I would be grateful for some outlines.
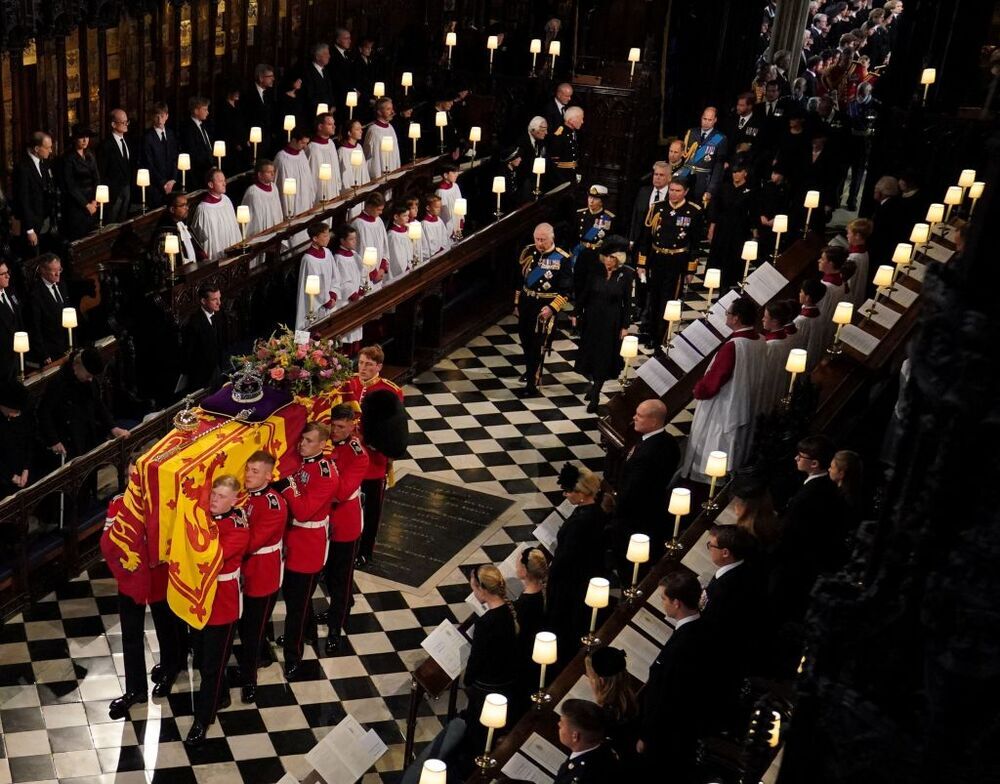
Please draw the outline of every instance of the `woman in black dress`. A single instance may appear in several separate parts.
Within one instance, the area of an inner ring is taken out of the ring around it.
[[[626,333],[630,322],[632,294],[635,277],[635,271],[625,265],[627,241],[617,234],[604,238],[598,253],[602,268],[591,275],[577,302],[577,316],[580,333],[579,348],[575,370],[591,382],[588,392],[588,413],[597,413],[601,390],[605,381],[615,377],[623,367],[620,355],[620,344]]]
[[[71,241],[83,237],[95,230],[98,225],[98,206],[96,200],[96,188],[99,183],[99,173],[96,158],[89,148],[90,139],[94,135],[91,130],[79,125],[73,128],[71,139],[71,150],[64,155],[62,163],[63,211],[67,239]]]
[[[639,706],[637,696],[626,666],[627,658],[623,649],[608,646],[596,649],[585,658],[585,669],[596,703],[602,708],[606,721],[607,736],[613,749],[617,752],[624,773],[638,774],[635,748],[639,733]],[[624,780],[632,780],[625,776]]]
[[[516,693],[518,710],[526,708],[529,695],[537,690],[539,666],[531,660],[536,633],[546,630],[545,619],[545,585],[548,573],[548,561],[543,551],[535,546],[522,550],[516,566],[516,574],[523,586],[521,594],[514,603],[514,607],[519,625],[517,658],[518,668]]]
[[[489,609],[476,620],[470,654],[465,671],[464,682],[469,700],[471,720],[478,722],[479,710],[487,693],[499,692],[510,698],[516,674],[516,658],[518,625],[514,605],[508,598],[505,578],[494,565],[482,565],[474,570],[470,576],[469,581],[474,597]]]
[[[566,465],[559,479],[568,499],[576,508],[559,530],[546,586],[546,612],[548,620],[548,629],[557,635],[559,669],[572,659],[581,643],[581,637],[589,630],[590,608],[583,604],[590,578],[604,575],[604,528],[608,520],[598,501],[601,483],[600,478],[588,470]]]

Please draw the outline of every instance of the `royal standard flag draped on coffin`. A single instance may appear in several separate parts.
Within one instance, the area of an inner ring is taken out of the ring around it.
[[[289,403],[260,423],[246,423],[198,410],[199,428],[190,434],[174,429],[136,461],[137,469],[126,490],[123,510],[115,527],[127,521],[144,523],[147,533],[148,553],[125,553],[127,562],[154,565],[162,561],[169,564],[168,603],[174,613],[194,628],[203,629],[210,615],[222,562],[218,539],[210,534],[208,500],[213,479],[224,474],[232,474],[241,480],[245,462],[254,451],[262,449],[278,457],[278,475],[289,474],[300,462],[295,448],[306,421],[306,407]]]

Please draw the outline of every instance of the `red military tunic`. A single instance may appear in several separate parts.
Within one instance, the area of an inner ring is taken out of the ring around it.
[[[290,508],[293,519],[285,540],[286,557],[285,562],[289,570],[304,574],[314,574],[322,569],[326,561],[330,508],[339,485],[339,478],[336,467],[329,457],[323,454],[303,459],[301,467],[289,477],[293,484],[282,493]]]
[[[280,584],[283,540],[288,520],[288,505],[280,494],[268,485],[259,490],[249,491],[242,505],[250,526],[249,542],[243,567],[243,590],[247,597],[262,597],[269,596],[277,591]]]
[[[400,401],[404,400],[403,390],[399,386],[378,375],[368,382],[363,382],[357,373],[345,382],[342,390],[345,396],[345,400],[357,402],[360,406],[365,395],[377,389],[387,389],[396,394]],[[364,479],[385,479],[388,469],[388,458],[383,454],[364,441],[363,431],[360,436],[369,456],[369,463]]]
[[[222,569],[217,578],[217,590],[207,625],[224,625],[236,622],[240,616],[240,594],[239,579],[241,566],[250,538],[250,531],[245,514],[241,509],[236,508],[224,514],[211,516],[210,532],[218,537],[223,559]]]
[[[331,540],[337,542],[354,542],[362,533],[362,509],[360,499],[360,485],[367,472],[369,464],[368,454],[358,437],[353,435],[343,441],[334,444],[332,458],[336,466],[340,479],[338,491],[335,495],[331,515]]]

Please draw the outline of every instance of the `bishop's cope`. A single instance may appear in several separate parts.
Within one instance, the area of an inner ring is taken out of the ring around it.
[[[535,227],[533,238],[535,242],[523,250],[519,259],[522,278],[521,288],[515,293],[515,313],[518,318],[519,337],[524,355],[525,373],[523,377],[526,384],[524,395],[537,395],[542,373],[544,355],[551,347],[558,314],[566,305],[573,283],[572,259],[569,253],[556,246],[553,227],[546,222]]]

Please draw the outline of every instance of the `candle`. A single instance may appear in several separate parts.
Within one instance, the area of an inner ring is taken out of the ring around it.
[[[803,229],[803,237],[807,236],[811,219],[812,210],[819,206],[820,196],[820,192],[816,190],[811,190],[806,193],[804,204],[807,210],[807,217],[805,225]]]
[[[72,351],[73,347],[73,329],[78,326],[77,312],[74,307],[64,307],[62,310],[62,324],[63,328],[68,330],[68,342],[69,350]]]
[[[622,340],[622,344],[620,350],[620,356],[625,360],[634,359],[638,354],[638,337],[634,335],[626,335]]]
[[[316,115],[324,114],[329,113],[329,107],[328,103],[319,102],[316,106]]]
[[[877,269],[873,279],[874,285],[878,288],[887,288],[891,286],[893,281],[894,268],[890,265],[880,265]]]
[[[408,91],[413,84],[413,72],[403,72],[401,78],[401,85],[404,90],[404,95],[408,95]]]
[[[282,187],[282,193],[286,196],[294,196],[297,192],[297,183],[295,178],[288,177],[284,179]]]
[[[537,64],[537,56],[542,50],[542,43],[541,39],[535,38],[530,41],[529,47],[529,51],[532,55],[532,71],[535,71]]]
[[[787,232],[788,224],[788,215],[779,214],[774,217],[772,228],[776,236],[775,240],[774,257],[775,263],[777,260],[781,238],[781,234]]]
[[[378,262],[378,251],[376,247],[368,246],[364,248],[362,259],[365,266],[374,267]]]
[[[179,153],[177,160],[177,169],[181,172],[182,180],[182,190],[186,189],[186,172],[191,169],[190,155],[187,153]]]
[[[242,240],[244,243],[246,240],[247,226],[251,219],[251,213],[248,205],[239,205],[236,209],[236,219],[241,228]]]
[[[452,211],[456,217],[464,217],[467,213],[467,199],[463,197],[464,198],[456,198]]]
[[[550,701],[552,697],[544,693],[546,666],[556,663],[558,656],[557,638],[553,632],[542,631],[535,634],[532,652],[532,661],[540,665],[539,689],[537,694],[533,695],[532,699],[539,706]]]
[[[532,166],[532,172],[536,177],[536,184],[534,192],[536,199],[540,196],[541,190],[541,178],[546,172],[546,159],[543,157],[538,157],[534,159]]]
[[[170,233],[165,235],[164,240],[164,253],[169,257],[170,272],[172,278],[175,272],[175,259],[180,250],[179,243],[179,237],[175,234]]]
[[[915,223],[911,231],[910,238],[910,242],[917,244],[924,244],[928,242],[930,234],[930,226],[926,223]]]
[[[422,238],[422,227],[419,221],[413,221],[407,225],[407,237],[412,241],[413,255],[413,264],[416,265],[420,263],[420,241]]]
[[[928,208],[925,219],[932,227],[937,224],[943,222],[945,211],[945,205],[940,203],[931,203]]]
[[[842,301],[837,303],[832,319],[834,323],[841,325],[850,324],[853,317],[853,303],[846,301]]]
[[[283,128],[287,133],[287,138],[290,143],[291,140],[291,134],[296,125],[296,117],[292,114],[284,115]]]
[[[634,73],[636,65],[639,62],[641,53],[640,48],[634,47],[629,49],[628,58],[630,65],[630,83],[634,77]]]
[[[912,244],[903,242],[897,244],[892,256],[892,262],[897,265],[907,264],[909,262],[913,247]]]
[[[936,69],[932,68],[924,68],[921,74],[920,83],[924,87],[922,104],[926,105],[929,87],[936,82]]]
[[[967,189],[972,185],[976,177],[976,170],[970,169],[965,169],[961,171],[957,184],[960,188]]]
[[[350,161],[352,167],[361,167],[364,163],[364,156],[363,151],[359,149],[351,150]]]
[[[136,173],[136,185],[141,189],[141,207],[143,215],[146,211],[146,189],[150,184],[150,172],[148,168],[139,168]]]
[[[492,186],[492,191],[496,196],[496,204],[497,202],[496,214],[498,221],[501,215],[501,196],[506,192],[506,181],[504,176],[494,176]]]
[[[324,202],[329,198],[328,191],[328,184],[332,179],[332,166],[328,163],[321,163],[318,172],[318,178],[321,183],[321,198]]]
[[[610,585],[607,579],[598,577],[590,578],[585,596],[585,605],[592,609],[589,632],[583,639],[584,644],[591,648],[600,642],[594,635],[598,610],[608,606]]]
[[[556,59],[561,53],[561,44],[559,40],[550,41],[549,52],[548,52],[552,59],[551,63],[553,72],[555,68]]]
[[[376,81],[373,86],[373,96],[376,98],[382,98],[385,94],[385,83],[381,81]]]
[[[320,295],[320,276],[317,274],[306,275],[304,289],[304,293],[308,295],[309,299],[308,319],[311,323],[314,317],[315,305],[315,296]]]
[[[13,337],[13,351],[19,354],[20,366],[20,374],[22,381],[25,373],[25,355],[30,349],[29,334],[24,331],[15,331]]]
[[[446,33],[445,42],[448,49],[447,61],[447,65],[450,69],[452,62],[452,50],[457,44],[457,33],[453,32]]]
[[[493,67],[494,52],[498,47],[498,36],[494,35],[488,36],[486,45],[489,52],[489,72],[492,73]]]
[[[476,152],[476,145],[481,139],[482,131],[480,126],[471,126],[469,133],[469,140],[472,145],[473,160],[475,158]]]
[[[706,461],[704,472],[710,479],[710,490],[708,500],[703,504],[703,508],[707,510],[717,510],[718,504],[714,502],[715,487],[718,479],[726,476],[728,469],[728,457],[727,452],[716,450],[711,451]]]
[[[99,206],[99,226],[103,228],[103,213],[104,205],[109,202],[109,187],[106,185],[97,185],[95,195],[95,199]]]
[[[222,169],[222,158],[226,156],[226,141],[218,140],[213,143],[213,157],[217,157],[217,162],[218,168]]]
[[[413,158],[415,162],[417,158],[417,142],[421,137],[421,125],[417,122],[410,122],[408,130],[408,138],[412,139],[413,151]]]
[[[249,142],[256,145],[262,142],[262,128],[259,126],[254,126],[250,128],[249,135]]]
[[[420,777],[418,784],[447,784],[447,766],[444,761],[436,759],[428,759],[423,764]]]
[[[349,109],[349,119],[353,119],[353,110],[358,104],[358,92],[354,90],[346,92],[345,104]]]
[[[394,138],[390,136],[383,136],[380,141],[380,152],[382,157],[383,171],[386,177],[388,176],[390,163],[390,156],[394,149]]]
[[[681,517],[690,513],[691,503],[691,490],[687,488],[677,487],[672,490],[668,505],[668,513],[675,516],[673,535],[674,540],[678,540]]]
[[[507,719],[507,698],[500,694],[492,693],[486,696],[480,715],[480,723],[488,729],[484,754],[476,759],[477,765],[484,769],[493,767],[497,762],[489,757],[495,730],[505,726]]]
[[[974,210],[977,202],[984,192],[985,183],[980,181],[973,182],[969,189],[969,196],[972,201],[972,205],[969,212],[970,218]]]
[[[943,201],[947,208],[944,220],[947,223],[950,219],[951,212],[953,207],[961,204],[964,196],[961,188],[957,185],[948,187]]]
[[[791,395],[796,376],[801,373],[805,372],[807,364],[807,350],[799,348],[795,348],[790,350],[786,361],[785,370],[791,374],[791,377],[787,394]]]
[[[678,300],[669,300],[666,304],[663,317],[668,323],[668,330],[666,342],[669,348],[672,341],[672,337],[676,322],[681,320],[682,301]]]
[[[704,284],[708,291],[708,299],[710,306],[712,302],[714,291],[721,286],[721,270],[716,268],[711,268],[705,270]],[[709,315],[706,309],[705,318]]]

